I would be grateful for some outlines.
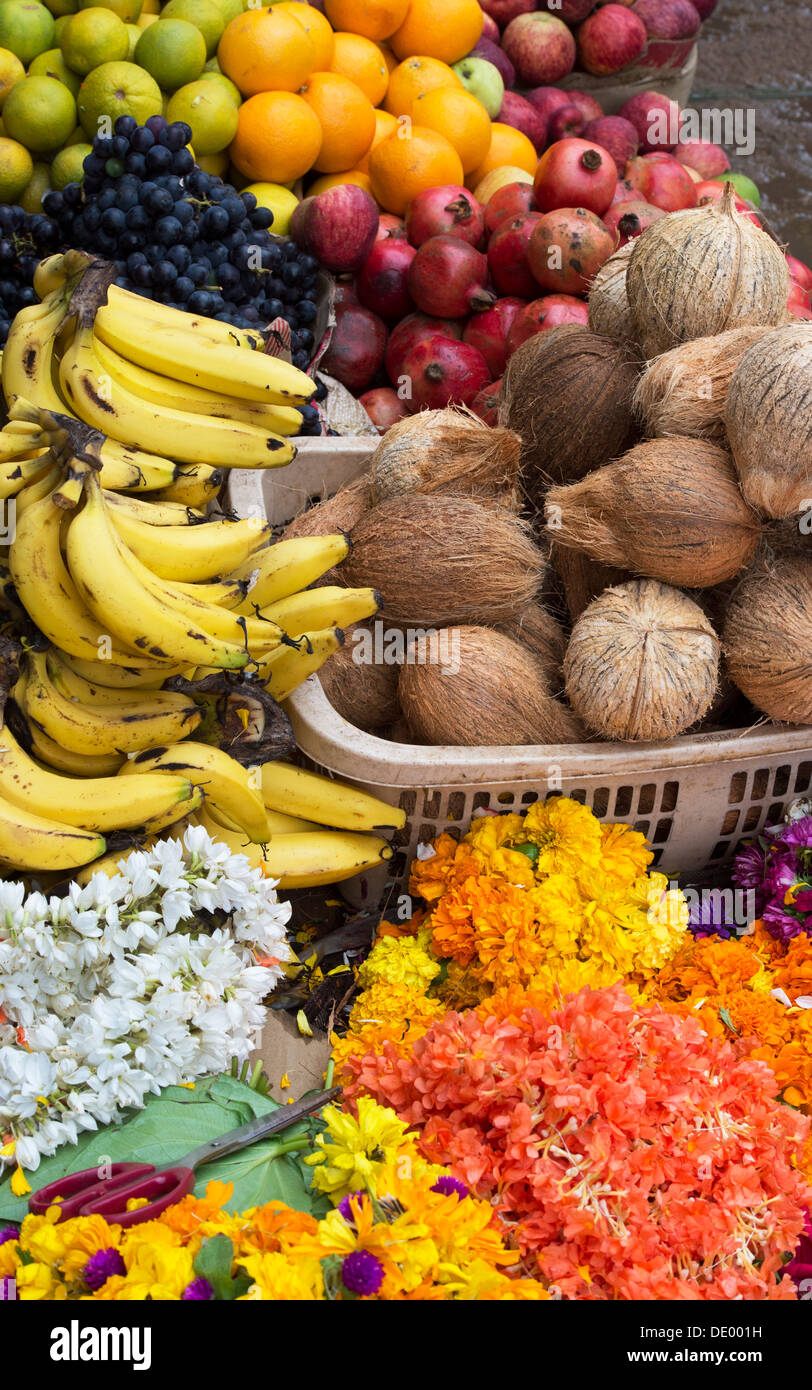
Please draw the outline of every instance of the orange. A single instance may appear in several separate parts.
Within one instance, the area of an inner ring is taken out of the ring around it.
[[[386,39],[400,27],[405,19],[409,8],[409,0],[325,0],[325,12],[334,30],[354,33],[373,40]]]
[[[414,104],[412,114],[416,122],[445,136],[458,152],[466,175],[479,167],[489,152],[491,141],[491,120],[485,107],[469,92],[451,87],[442,87],[421,95]]]
[[[432,56],[449,64],[455,63],[470,53],[482,36],[484,21],[483,12],[477,0],[411,0],[403,23],[391,37],[391,48],[400,60],[416,54]]]
[[[237,133],[230,147],[230,158],[235,167],[250,180],[286,184],[298,179],[313,166],[321,148],[322,132],[318,119],[302,96],[285,92],[267,92],[253,95],[239,107]]]
[[[270,9],[249,9],[237,17],[226,27],[218,46],[217,55],[221,70],[233,81],[245,96],[274,91],[296,92],[308,78],[315,65],[315,48],[303,25],[277,7]]]
[[[339,32],[334,35],[334,54],[328,70],[348,77],[357,84],[368,98],[374,107],[378,106],[385,96],[389,83],[389,70],[380,49],[371,40],[355,34]]]
[[[324,14],[311,5],[295,0],[284,0],[273,7],[276,13],[287,13],[304,27],[310,38],[315,52],[314,71],[330,70],[334,48],[334,38],[332,29]]]
[[[304,99],[319,121],[323,136],[322,145],[314,165],[317,170],[324,173],[337,173],[354,169],[370,148],[376,129],[375,114],[371,103],[358,86],[344,75],[329,73],[314,73],[301,90]]]
[[[364,172],[357,169],[338,174],[324,175],[314,181],[307,189],[307,196],[315,196],[332,187],[347,184],[353,184],[361,187],[373,197],[370,177]]]
[[[376,45],[382,54],[387,67],[388,72],[391,74],[394,69],[398,66],[398,60],[392,52],[388,45],[384,43],[380,43]]]
[[[526,170],[529,174],[534,175],[538,164],[538,156],[532,143],[526,135],[512,127],[495,121],[491,127],[491,141],[489,150],[481,164],[468,175],[467,185],[472,189],[490,172],[502,166],[510,165]]]
[[[367,153],[357,166],[358,170],[369,174],[369,162],[372,151],[385,139],[397,129],[398,122],[396,117],[383,110],[375,110],[376,129],[371,146]]]
[[[399,129],[380,143],[370,156],[370,174],[373,196],[386,211],[402,215],[415,196],[426,189],[447,184],[461,185],[464,176],[459,156],[446,138],[431,130],[416,125],[407,130]]]
[[[399,64],[391,73],[385,103],[386,110],[397,116],[406,115],[411,116],[413,104],[420,95],[440,87],[455,87],[464,90],[461,80],[450,66],[431,57],[415,56]]]

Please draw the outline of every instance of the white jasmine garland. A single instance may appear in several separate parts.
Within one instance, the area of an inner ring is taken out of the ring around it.
[[[292,908],[277,899],[274,882],[199,827],[187,827],[181,839],[169,839],[120,860],[116,877],[97,873],[85,888],[74,882],[63,899],[26,892],[22,882],[0,882],[0,1135],[7,1136],[0,1151],[0,1164],[17,1163],[28,1170],[85,1131],[115,1121],[127,1107],[142,1106],[148,1093],[225,1068],[233,1057],[245,1059],[256,1044],[264,1019],[263,999],[282,977],[281,964],[293,958],[285,932]]]

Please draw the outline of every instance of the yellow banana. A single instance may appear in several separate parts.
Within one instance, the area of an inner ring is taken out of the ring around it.
[[[116,381],[104,368],[95,354],[93,326],[80,321],[72,341],[63,354],[60,366],[61,388],[72,410],[88,424],[122,443],[152,451],[168,448],[179,462],[203,463],[223,467],[261,468],[287,465],[295,456],[295,448],[283,438],[248,425],[239,424],[147,403]],[[260,355],[234,349],[238,356],[251,360]],[[218,353],[230,350],[218,347]]]
[[[93,778],[103,778],[115,776],[124,761],[124,755],[112,754],[98,754],[94,755],[80,754],[65,748],[50,738],[34,724],[29,721],[28,726],[31,739],[32,751],[40,762],[57,771],[78,779]]]
[[[61,663],[92,686],[99,686],[106,690],[113,689],[150,689],[157,690],[161,688],[163,681],[171,676],[180,674],[183,668],[179,666],[163,668],[162,673],[120,666],[110,661],[92,661],[69,655],[63,651],[58,652]]]
[[[162,682],[158,681],[153,691],[140,687],[109,686],[98,680],[89,680],[77,672],[69,660],[54,647],[46,653],[46,665],[50,677],[62,694],[82,704],[95,705],[118,705],[123,709],[141,706],[160,690]],[[104,670],[105,678],[114,668],[111,663],[99,663],[99,667]],[[153,680],[152,673],[148,673],[149,678]]]
[[[59,822],[32,813],[0,797],[0,862],[12,869],[20,871],[70,870],[84,865],[103,854],[106,848],[106,841],[101,835],[65,825]]]
[[[146,499],[113,491],[105,491],[105,503],[143,522],[158,528],[199,525],[206,520],[205,514],[186,507],[179,503],[163,501],[153,498]]]
[[[257,773],[244,767],[219,748],[191,741],[145,752],[130,759],[122,766],[119,776],[158,771],[175,771],[203,789],[207,803],[215,807],[253,841],[264,842],[271,837]]]
[[[317,385],[304,373],[282,359],[271,356],[262,351],[247,351],[244,347],[215,341],[196,330],[140,321],[130,310],[106,304],[96,312],[94,332],[105,344],[131,362],[164,376],[246,400],[293,407],[311,401]]]
[[[157,493],[158,501],[166,501],[181,505],[189,509],[203,508],[218,495],[225,481],[225,470],[202,464],[179,466],[174,482]]]
[[[25,712],[52,740],[77,753],[125,753],[139,751],[181,738],[195,729],[201,721],[201,713],[191,700],[169,692],[145,692],[142,700],[125,707],[120,704],[80,704],[64,690],[48,670],[44,653],[30,653],[30,670],[25,695]]]
[[[213,416],[255,425],[259,428],[286,436],[297,435],[302,423],[302,414],[294,408],[246,401],[239,398],[190,384],[139,366],[111,348],[100,336],[94,334],[94,349],[101,365],[125,387],[145,401],[205,416]]]
[[[63,471],[60,466],[52,461],[49,467],[35,479],[26,485],[17,495],[15,499],[15,533],[26,513],[42,501],[48,501],[51,505],[51,496],[62,480]]]
[[[17,495],[31,484],[40,480],[45,473],[49,472],[53,465],[53,457],[47,449],[36,458],[5,464],[0,469],[0,499],[4,500]]]
[[[248,579],[253,573],[255,577],[240,611],[251,612],[306,589],[328,570],[342,561],[349,551],[349,539],[342,533],[318,537],[299,537],[279,541],[258,551],[229,573],[228,578]]]
[[[114,507],[109,514],[116,531],[141,562],[158,577],[191,582],[206,580],[227,574],[250,553],[267,539],[271,529],[258,518],[249,518],[239,521],[213,521],[197,526],[156,527],[139,520],[124,509]]]
[[[55,645],[71,655],[92,661],[105,657],[115,664],[144,671],[174,673],[170,661],[157,661],[114,642],[109,626],[100,624],[84,603],[62,558],[60,535],[65,514],[47,496],[22,511],[18,497],[15,533],[9,555],[9,567],[19,600],[41,632]]]
[[[186,610],[179,612],[154,596],[153,591],[145,586],[124,558],[113,527],[108,520],[97,478],[91,476],[87,483],[83,508],[72,516],[67,535],[67,559],[71,575],[82,600],[108,632],[145,655],[176,663],[192,665],[203,664],[224,669],[238,669],[247,665],[248,653],[235,645],[213,639],[208,631],[189,618]],[[69,651],[73,648],[57,637],[55,644]],[[222,616],[221,610],[206,607],[206,611]],[[92,654],[82,651],[76,654],[93,658]]]
[[[58,289],[41,302],[21,309],[13,319],[4,349],[0,372],[7,408],[20,396],[45,409],[62,411],[64,407],[52,383],[51,366],[56,335],[67,314],[67,300],[65,290]]]
[[[269,828],[272,837],[278,834],[303,833],[313,830],[318,830],[323,828],[311,822],[295,817],[265,809]],[[240,834],[240,827],[228,818],[221,809],[207,803],[207,813],[212,821],[236,834]]]
[[[113,283],[108,289],[107,300],[109,305],[126,313],[164,326],[206,336],[218,342],[249,349],[264,350],[264,339],[259,330],[241,329],[228,323],[169,307],[157,301],[146,299]]]
[[[340,628],[329,628],[322,631],[303,634],[298,647],[280,647],[266,664],[260,665],[259,678],[267,691],[277,703],[282,703],[309,677],[319,670],[326,660],[344,644],[344,634]]]
[[[383,603],[380,593],[370,588],[349,589],[338,586],[324,586],[299,592],[262,608],[261,616],[278,624],[289,636],[296,637],[305,632],[335,626],[348,627],[373,615]]]
[[[201,825],[214,840],[225,844],[233,854],[244,854],[254,868],[259,868],[283,890],[323,885],[340,882],[379,865],[393,856],[392,847],[384,840],[372,835],[316,828],[312,831],[274,835],[269,843],[263,845],[248,843],[236,832],[220,825],[205,813],[205,808],[195,815],[194,822]]]
[[[262,765],[262,796],[269,809],[296,815],[319,824],[347,830],[365,831],[401,829],[405,823],[405,812],[357,788],[276,759]]]
[[[43,769],[26,754],[6,728],[0,730],[0,784],[6,800],[35,814],[54,819],[64,824],[99,831],[137,827],[170,813],[176,820],[190,813],[193,796],[193,785],[183,777],[160,772],[140,779],[128,788],[115,776],[80,781]]]

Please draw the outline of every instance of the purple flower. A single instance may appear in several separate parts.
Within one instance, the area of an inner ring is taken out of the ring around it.
[[[781,851],[773,856],[768,864],[765,879],[765,888],[770,896],[784,898],[787,892],[798,880],[798,866],[794,854],[790,851]]]
[[[358,1190],[345,1196],[338,1205],[338,1211],[348,1224],[354,1224],[354,1218],[350,1203],[350,1198],[354,1197],[359,1205],[366,1198],[367,1194],[362,1190]]]
[[[782,902],[774,900],[763,910],[762,918],[768,930],[772,936],[786,944],[803,932],[804,928],[799,918],[787,909]]]
[[[806,886],[798,892],[795,901],[795,907],[802,915],[812,915],[812,886]]]
[[[383,1280],[384,1272],[382,1264],[370,1251],[358,1250],[346,1256],[342,1264],[342,1278],[345,1286],[350,1292],[363,1296],[371,1296],[377,1292]]]
[[[92,1255],[83,1268],[82,1276],[85,1283],[90,1290],[94,1292],[102,1288],[108,1279],[115,1275],[123,1275],[127,1272],[124,1261],[118,1250],[113,1247],[106,1247],[98,1250]]]
[[[732,882],[741,889],[754,892],[756,900],[755,905],[756,913],[760,914],[767,900],[767,895],[764,887],[767,860],[765,851],[759,844],[753,844],[740,849],[735,858],[731,873]]]
[[[0,1245],[2,1245],[8,1241],[17,1238],[19,1234],[17,1227],[9,1225],[0,1229]]]
[[[792,1260],[784,1268],[784,1272],[790,1275],[800,1288],[802,1280],[809,1280],[807,1287],[812,1287],[812,1221],[809,1211],[805,1211],[805,1229],[800,1238]]]
[[[449,1195],[456,1193],[459,1200],[462,1200],[469,1195],[469,1189],[466,1184],[450,1175],[442,1175],[430,1189],[433,1192]]]
[[[206,1278],[202,1277],[197,1277],[185,1288],[181,1296],[181,1301],[198,1301],[211,1300],[214,1296],[212,1287]]]
[[[736,930],[735,924],[728,919],[725,895],[717,889],[701,893],[698,901],[690,908],[688,928],[697,939],[703,939],[712,935],[727,939],[734,935]]]
[[[780,838],[781,842],[785,845],[794,847],[801,851],[812,851],[812,814],[791,822],[784,830]]]

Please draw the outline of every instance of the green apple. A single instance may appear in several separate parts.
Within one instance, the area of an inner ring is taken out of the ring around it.
[[[477,98],[486,109],[492,120],[496,120],[500,112],[504,95],[504,84],[501,74],[495,65],[482,58],[473,56],[462,59],[453,65],[453,69],[468,92]]]
[[[714,177],[714,181],[726,181],[732,183],[739,196],[752,204],[757,210],[761,205],[761,199],[759,191],[755,183],[746,175],[729,171]]]

